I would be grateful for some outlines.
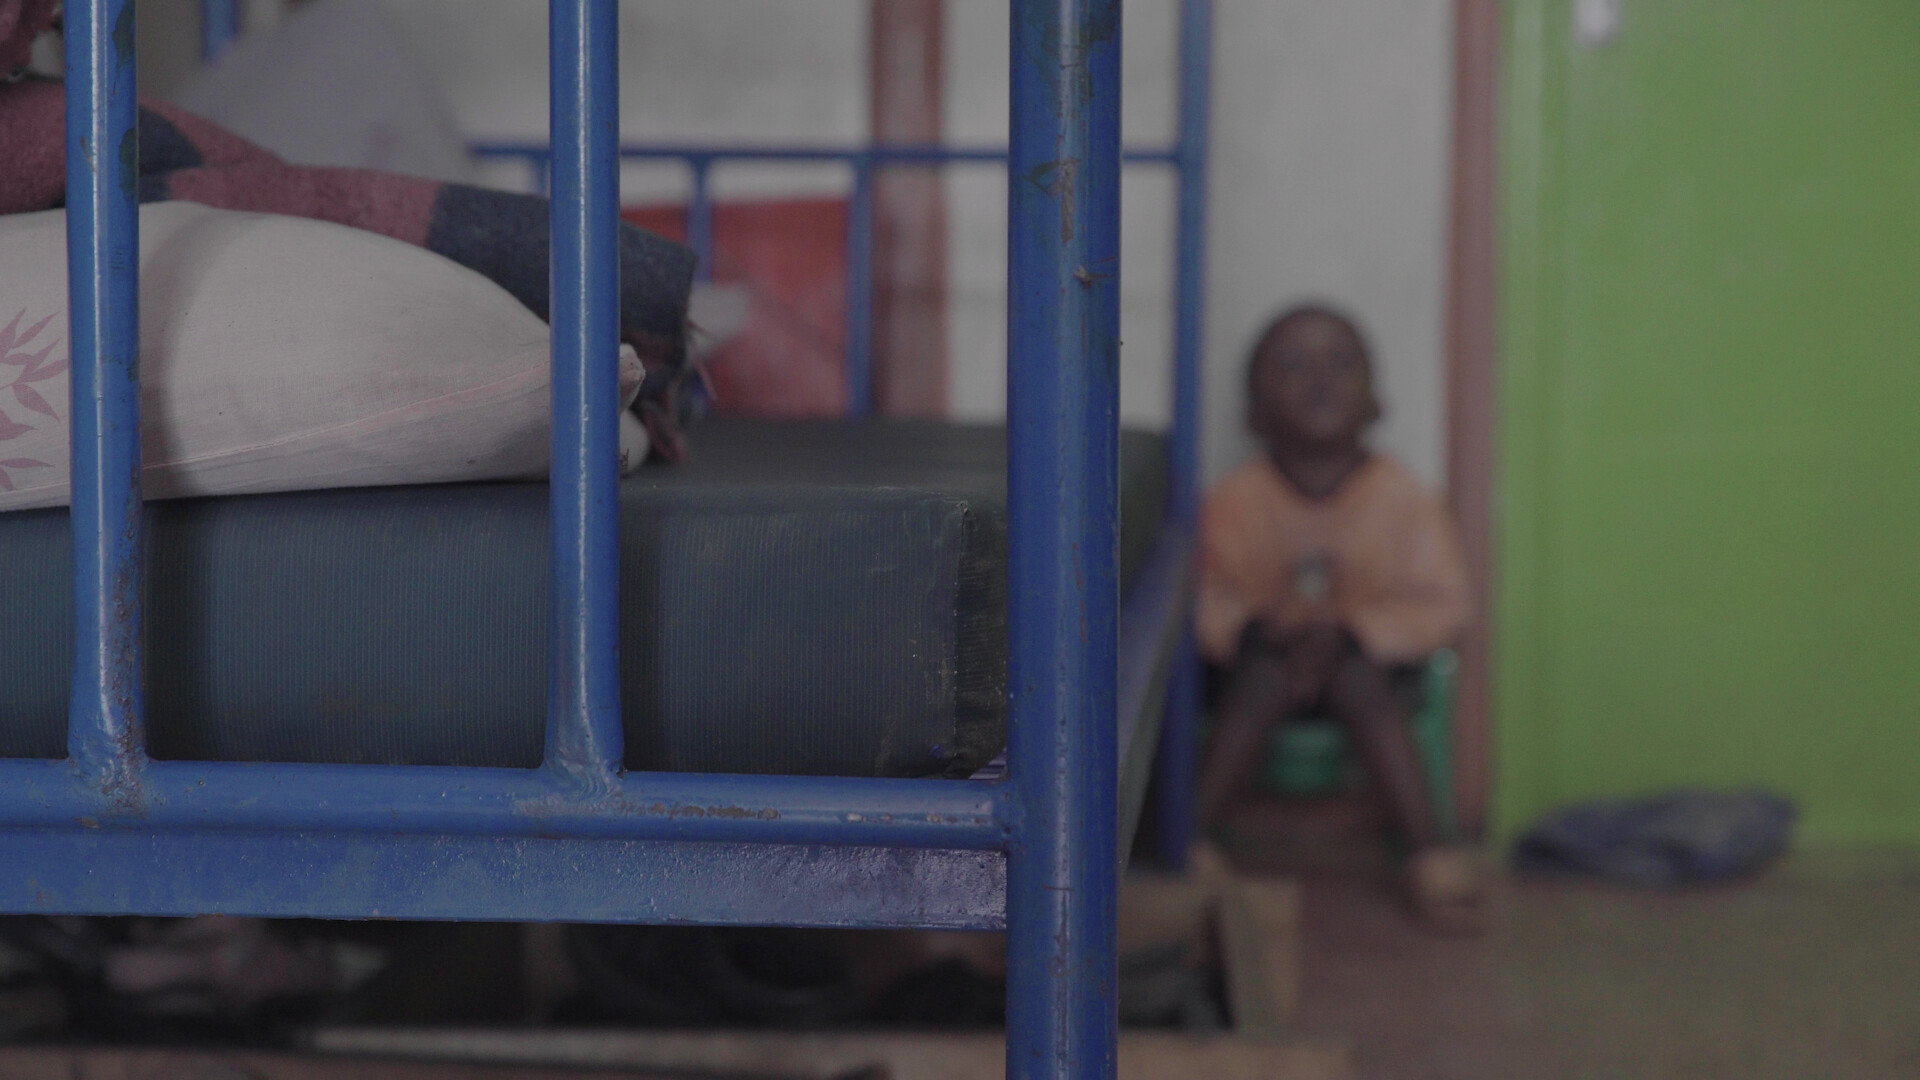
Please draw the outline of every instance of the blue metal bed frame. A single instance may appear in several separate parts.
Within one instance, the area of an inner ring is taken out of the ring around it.
[[[67,760],[0,760],[0,859],[16,868],[0,882],[0,911],[30,913],[730,923],[810,926],[1004,928],[1009,931],[1008,1073],[1016,1077],[1112,1076],[1116,1043],[1114,910],[1120,847],[1119,758],[1152,757],[1151,737],[1133,724],[1171,637],[1181,638],[1161,734],[1162,826],[1175,862],[1184,856],[1196,680],[1182,621],[1196,490],[1210,0],[1182,0],[1181,134],[1174,149],[1138,156],[1180,173],[1172,500],[1160,548],[1120,609],[1117,573],[1120,0],[1012,0],[1012,137],[1009,151],[876,147],[846,151],[641,148],[694,165],[694,242],[711,259],[704,171],[721,158],[825,158],[854,164],[854,369],[864,402],[871,172],[892,162],[1007,161],[1009,182],[1010,702],[1008,769],[1002,780],[934,781],[623,772],[616,656],[617,76],[615,0],[551,0],[552,147],[538,150],[552,177],[552,647],[545,764],[533,770],[150,761],[143,730],[134,0],[68,0],[65,19],[76,635]],[[208,50],[218,52],[234,29],[232,0],[209,0]]]

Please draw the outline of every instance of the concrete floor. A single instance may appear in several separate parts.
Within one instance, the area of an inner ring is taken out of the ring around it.
[[[1309,876],[1306,889],[1301,1027],[1306,1034],[1346,1040],[1353,1047],[1360,1080],[1639,1078],[1830,1080],[1920,1078],[1920,858],[1823,855],[1793,858],[1758,881],[1734,887],[1655,894],[1569,884],[1501,883],[1494,932],[1478,940],[1438,940],[1409,924],[1379,876],[1357,869]]]

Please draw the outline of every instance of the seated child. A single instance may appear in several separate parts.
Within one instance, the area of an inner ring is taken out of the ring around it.
[[[1217,824],[1233,798],[1248,785],[1272,725],[1308,710],[1322,710],[1343,722],[1400,829],[1414,847],[1409,883],[1417,912],[1438,924],[1472,928],[1478,889],[1465,855],[1443,849],[1408,721],[1419,702],[1421,662],[1460,633],[1470,616],[1467,582],[1457,537],[1445,510],[1397,463],[1366,448],[1362,434],[1379,416],[1367,346],[1353,320],[1327,307],[1302,305],[1277,318],[1253,350],[1247,373],[1249,424],[1265,452],[1224,477],[1207,495],[1200,523],[1200,583],[1195,624],[1203,656],[1227,672],[1218,721],[1201,773],[1198,811],[1202,824]]]

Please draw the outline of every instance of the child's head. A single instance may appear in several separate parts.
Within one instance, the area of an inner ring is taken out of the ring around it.
[[[1366,428],[1382,414],[1373,390],[1370,351],[1354,320],[1335,309],[1318,303],[1293,307],[1275,319],[1257,341],[1249,360],[1247,374],[1249,427],[1272,455],[1327,448],[1355,442]]]

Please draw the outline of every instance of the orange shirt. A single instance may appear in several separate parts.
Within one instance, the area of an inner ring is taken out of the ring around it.
[[[1471,615],[1465,568],[1456,531],[1444,508],[1394,460],[1376,454],[1323,501],[1306,498],[1265,457],[1241,465],[1216,484],[1205,500],[1200,523],[1200,579],[1195,628],[1202,653],[1215,664],[1231,662],[1245,627],[1256,619],[1280,630],[1330,618],[1352,631],[1370,658],[1387,663],[1416,662],[1461,633]]]

